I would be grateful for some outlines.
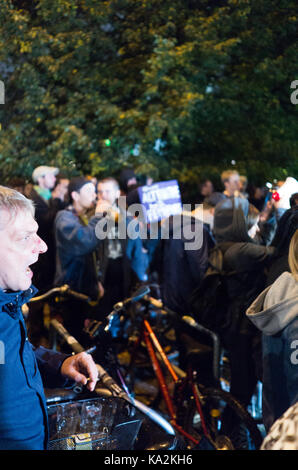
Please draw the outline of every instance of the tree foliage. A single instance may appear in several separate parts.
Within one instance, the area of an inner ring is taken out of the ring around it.
[[[130,0],[42,0],[30,2],[1,0],[0,37],[0,78],[5,84],[5,105],[0,105],[0,168],[4,176],[23,175],[30,177],[33,168],[41,163],[54,164],[70,174],[81,172],[99,175],[115,173],[128,164],[139,172],[152,174],[155,179],[176,177],[186,183],[193,183],[202,174],[216,177],[221,169],[230,167],[233,160],[237,169],[256,181],[298,175],[297,148],[297,107],[290,102],[291,84],[297,77],[297,10],[294,0],[141,0],[134,2]]]

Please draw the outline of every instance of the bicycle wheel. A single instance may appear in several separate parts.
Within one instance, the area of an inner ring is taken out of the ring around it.
[[[260,447],[263,439],[257,425],[251,416],[231,394],[222,390],[214,388],[204,388],[200,386],[200,401],[204,420],[208,431],[212,439],[219,448],[238,450],[255,450]],[[184,422],[185,429],[191,434],[200,438],[203,434],[203,428],[201,416],[197,410],[193,396],[187,406]]]

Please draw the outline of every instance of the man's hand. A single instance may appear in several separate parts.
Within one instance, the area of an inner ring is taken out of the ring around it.
[[[112,206],[111,205],[108,201],[102,199],[98,199],[97,203],[96,204],[95,213],[98,214],[108,213]]]
[[[96,365],[92,358],[89,354],[83,352],[67,358],[62,364],[61,370],[61,374],[68,378],[84,385],[88,384],[87,386],[90,391],[94,390],[96,383],[98,379],[98,373]]]
[[[267,201],[266,205],[262,212],[261,211],[259,219],[261,223],[266,222],[271,215],[273,207],[274,207],[274,203],[275,201],[270,200],[268,201]]]
[[[60,182],[53,190],[51,194],[53,199],[56,198],[60,199],[63,203],[64,199],[64,198],[67,192],[67,187],[64,187]]]

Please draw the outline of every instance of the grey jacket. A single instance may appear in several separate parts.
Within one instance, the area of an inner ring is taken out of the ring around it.
[[[247,316],[262,333],[263,353],[263,417],[265,426],[268,430],[273,422],[281,416],[286,409],[298,400],[298,283],[289,272],[284,272],[272,285],[268,287],[260,294],[246,311]]]

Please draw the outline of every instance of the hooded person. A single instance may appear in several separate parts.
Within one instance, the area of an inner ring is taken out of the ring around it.
[[[190,296],[195,287],[199,284],[204,275],[208,265],[208,257],[210,249],[214,247],[214,241],[206,226],[196,213],[184,212],[181,214],[171,216],[163,221],[161,225],[162,241],[162,254],[161,259],[162,265],[161,269],[163,302],[169,308],[181,314],[189,314],[191,307],[189,303]]]
[[[189,314],[192,310],[190,302],[191,293],[200,283],[207,269],[209,252],[214,245],[214,241],[209,231],[198,214],[194,212],[186,212],[164,219],[161,224],[161,240],[156,254],[162,294],[162,299],[165,306],[177,313],[181,317]],[[179,352],[179,365],[184,371],[187,364],[187,354],[196,349],[204,353],[202,362],[200,362],[200,377],[204,383],[212,383],[213,376],[212,361],[213,356],[209,354],[209,349],[205,335],[191,334],[182,322],[175,322],[175,332],[176,346]]]
[[[231,371],[231,393],[246,407],[249,403],[261,372],[258,368],[260,362],[261,352],[260,348],[261,342],[260,333],[245,316],[246,309],[264,288],[266,279],[265,269],[274,252],[274,248],[257,244],[253,239],[258,229],[259,211],[245,199],[235,197],[225,199],[216,205],[214,217],[214,227],[213,231],[216,242],[223,254],[223,267],[226,283],[226,298],[222,300],[227,304],[225,326],[222,332],[222,342],[228,353]]]
[[[291,272],[285,271],[278,277],[272,285],[267,287],[255,300],[249,307],[246,312],[247,317],[262,333],[263,365],[263,419],[266,430],[292,405],[298,401],[298,363],[297,356],[298,344],[297,340],[298,336],[298,228],[290,241],[288,260]]]
[[[119,178],[120,188],[122,192],[126,195],[133,189],[137,186],[137,178],[135,173],[133,169],[131,168],[124,168],[121,172]]]

